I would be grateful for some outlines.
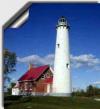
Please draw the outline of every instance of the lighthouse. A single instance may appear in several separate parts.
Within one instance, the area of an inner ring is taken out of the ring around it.
[[[56,41],[55,54],[54,67],[53,82],[53,96],[70,96],[71,94],[71,81],[70,66],[70,59],[69,44],[69,33],[68,35],[69,28],[68,23],[64,17],[61,17],[58,21],[58,23],[56,28],[57,32]]]

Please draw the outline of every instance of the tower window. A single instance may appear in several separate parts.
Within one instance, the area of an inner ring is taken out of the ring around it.
[[[69,64],[67,62],[66,67],[69,68]]]
[[[60,44],[57,44],[58,48],[60,47]]]

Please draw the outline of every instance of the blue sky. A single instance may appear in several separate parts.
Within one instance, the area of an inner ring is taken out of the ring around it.
[[[53,65],[54,54],[55,50],[56,34],[56,25],[58,20],[60,16],[65,16],[70,26],[69,34],[70,42],[70,50],[72,66],[71,72],[72,74],[72,79],[73,87],[79,88],[84,88],[88,85],[96,81],[100,81],[100,52],[99,48],[100,42],[100,5],[98,4],[59,4],[43,4],[45,3],[38,4],[34,3],[29,9],[30,9],[30,15],[28,21],[24,23],[21,27],[16,29],[8,28],[5,30],[4,35],[4,48],[8,48],[11,51],[15,52],[18,58],[18,62],[16,66],[16,72],[15,72],[9,75],[12,79],[13,80],[17,80],[21,75],[27,71],[28,67],[28,63],[31,59],[33,64],[39,64],[37,65],[44,64],[49,64]]]

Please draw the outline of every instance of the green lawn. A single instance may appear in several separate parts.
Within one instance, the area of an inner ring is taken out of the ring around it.
[[[9,99],[7,100],[6,98],[5,102],[5,109],[100,109],[100,101],[95,101],[91,98],[87,98],[73,97],[51,97],[43,96],[45,97],[41,96],[43,97],[23,97],[15,99],[16,100],[12,99],[11,100]]]

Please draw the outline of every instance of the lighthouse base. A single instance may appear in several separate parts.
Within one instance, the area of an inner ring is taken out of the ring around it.
[[[59,96],[66,97],[70,97],[71,95],[71,93],[50,93],[50,96],[58,96],[61,97]]]

